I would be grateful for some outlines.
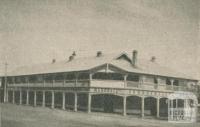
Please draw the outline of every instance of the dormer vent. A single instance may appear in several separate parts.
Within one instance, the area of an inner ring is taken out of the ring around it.
[[[98,51],[96,56],[99,57],[103,56],[102,55],[102,52],[100,51]]]
[[[155,62],[156,61],[156,57],[154,56],[151,57],[151,62]]]
[[[69,55],[69,60],[67,61],[71,61],[75,58],[74,57],[72,54],[70,57]]]
[[[76,56],[76,52],[74,51],[73,50],[72,56]]]
[[[75,57],[76,56],[76,52],[74,50],[71,56],[69,56],[69,60],[67,61],[72,61]]]
[[[52,59],[52,63],[53,65],[56,61],[56,59]]]

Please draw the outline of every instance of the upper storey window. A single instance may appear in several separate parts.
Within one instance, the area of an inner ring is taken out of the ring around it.
[[[166,80],[166,84],[168,85],[172,85],[172,82],[174,86],[179,86],[179,80],[171,79],[171,81],[168,77]]]
[[[21,83],[21,78],[19,77],[15,77],[15,83]]]
[[[128,75],[127,80],[128,81],[132,81],[139,82],[139,76],[137,75]]]
[[[38,83],[42,83],[44,80],[44,79],[43,75],[38,75],[36,76],[36,80]]]
[[[78,75],[78,79],[89,79],[89,73],[81,73]]]
[[[54,80],[59,81],[59,80],[63,80],[64,79],[64,75],[62,74],[56,74],[54,78]]]
[[[27,77],[24,76],[20,77],[21,83],[26,83],[26,78]]]
[[[95,73],[93,76],[93,79],[97,79],[108,80],[124,80],[124,78],[122,74],[116,73],[111,73],[97,72],[99,73]]]
[[[52,82],[53,78],[53,76],[49,75],[45,75],[45,82]]]
[[[155,76],[154,78],[154,83],[157,84],[158,84],[158,80]]]
[[[29,83],[35,83],[37,79],[36,76],[33,75],[29,77]]]
[[[73,73],[68,73],[70,74],[66,74],[65,79],[66,80],[75,80],[76,79],[76,75]]]
[[[174,80],[174,84],[172,85],[179,86],[179,81],[178,80]]]
[[[7,81],[9,85],[10,84],[11,84],[15,83],[13,82],[13,78],[12,77],[8,77]]]
[[[171,85],[171,83],[170,79],[167,78],[166,80],[166,84],[169,85]]]

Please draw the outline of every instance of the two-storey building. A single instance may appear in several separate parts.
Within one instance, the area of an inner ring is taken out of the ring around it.
[[[14,104],[25,105],[39,106],[55,108],[60,108],[64,110],[72,110],[76,111],[80,110],[89,112],[100,112],[117,113],[125,115],[151,116],[162,117],[167,117],[168,112],[167,96],[175,91],[191,91],[197,95],[197,80],[187,76],[187,75],[174,71],[158,64],[155,57],[153,57],[148,60],[138,59],[136,49],[132,53],[131,57],[125,53],[118,55],[105,55],[99,51],[96,55],[89,57],[79,58],[75,52],[66,60],[58,62],[54,59],[51,63],[41,64],[19,68],[7,74],[7,77],[3,76],[1,78],[2,82],[1,89],[1,99],[3,102],[3,95],[5,102],[9,102]],[[182,106],[181,100],[175,100],[175,106]]]

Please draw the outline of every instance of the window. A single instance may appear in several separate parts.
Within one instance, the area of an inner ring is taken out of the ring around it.
[[[171,83],[170,79],[167,78],[166,80],[166,84],[169,85],[171,85]]]
[[[29,77],[29,83],[35,83],[36,79],[36,76],[33,75]]]
[[[154,77],[154,83],[157,84],[158,84],[158,81],[156,77]]]
[[[139,82],[139,76],[137,75],[128,75],[127,79],[128,81],[132,81]]]
[[[53,76],[51,75],[45,75],[45,77],[44,78],[46,83],[52,83],[53,81]]]
[[[95,73],[93,76],[93,79],[97,79],[108,80],[124,80],[123,76],[121,75],[123,74],[115,73],[109,73],[97,72],[99,73]]]
[[[26,83],[26,78],[23,76],[19,78],[21,78],[21,83]]]
[[[7,81],[8,79],[8,84],[13,84],[13,80],[12,77],[8,77]]]
[[[21,81],[20,77],[15,77],[15,83],[21,83]]]
[[[63,80],[64,79],[64,75],[62,74],[56,74],[54,79],[57,80]]]
[[[75,74],[73,73],[69,74],[66,74],[65,80],[75,80],[76,78]]]
[[[41,83],[42,81],[43,83],[43,76],[41,75],[37,75],[36,78],[37,76],[36,81]]]
[[[89,73],[81,73],[78,75],[78,79],[89,79]]]
[[[178,80],[174,80],[174,84],[175,86],[179,86],[179,81]]]

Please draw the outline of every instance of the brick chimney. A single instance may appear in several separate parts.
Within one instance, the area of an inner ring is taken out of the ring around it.
[[[137,62],[137,57],[138,51],[137,50],[133,50],[132,55],[132,65],[135,66],[136,66]]]

